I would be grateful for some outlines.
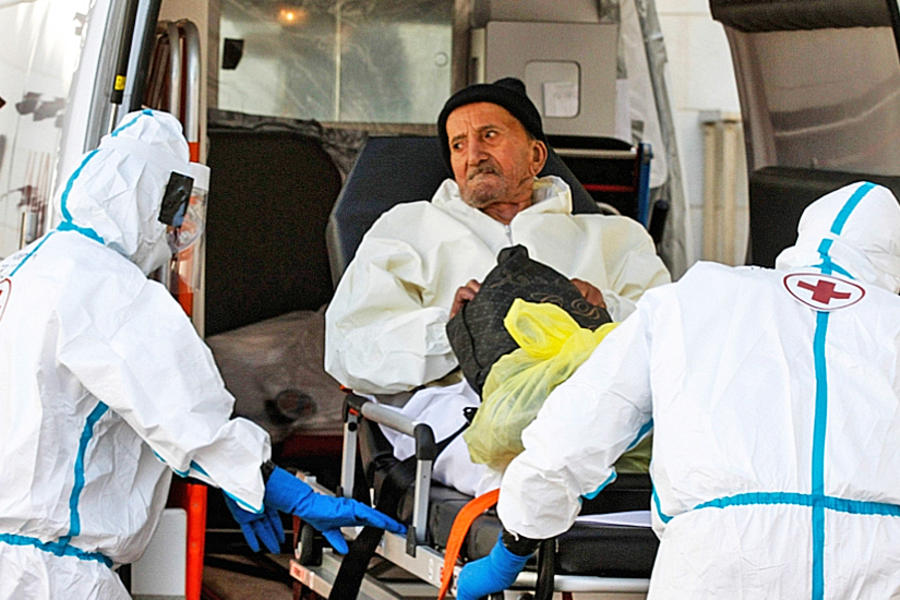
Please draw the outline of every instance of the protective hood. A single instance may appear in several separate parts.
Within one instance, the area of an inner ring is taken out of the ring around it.
[[[74,229],[97,240],[128,258],[147,275],[164,264],[172,256],[166,238],[166,225],[158,220],[161,203],[172,171],[186,175],[191,173],[188,146],[179,121],[168,113],[146,109],[125,116],[115,130],[102,138],[99,147],[85,155],[80,165],[68,179],[58,199],[58,208],[61,218],[60,229]]]
[[[776,259],[776,269],[790,270],[806,266],[825,267],[835,274],[847,276],[884,288],[894,293],[900,292],[900,205],[890,190],[885,187],[868,182],[855,182],[819,198],[805,209],[800,219],[796,244],[782,251]]]

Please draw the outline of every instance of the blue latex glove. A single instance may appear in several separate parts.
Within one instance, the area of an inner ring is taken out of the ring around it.
[[[264,507],[264,511],[258,514],[247,511],[239,507],[234,500],[223,493],[226,504],[236,522],[240,525],[244,537],[251,549],[257,553],[260,549],[260,540],[271,553],[280,553],[280,543],[285,541],[284,531],[277,509],[270,507]]]
[[[352,499],[340,497],[333,497],[316,493],[306,483],[279,467],[275,467],[266,484],[264,503],[281,511],[293,514],[320,531],[337,552],[344,554],[349,550],[339,528],[347,526],[372,526],[405,535],[406,527],[380,512]]]
[[[488,556],[468,563],[463,568],[458,576],[456,600],[477,600],[492,593],[503,591],[512,585],[528,560],[529,556],[520,556],[509,551],[504,545],[500,538]]]

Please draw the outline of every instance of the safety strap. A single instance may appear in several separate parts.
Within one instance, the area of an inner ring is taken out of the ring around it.
[[[384,532],[381,528],[366,526],[350,544],[348,553],[343,558],[328,598],[337,599],[356,598],[369,563]],[[379,491],[375,509],[396,519],[399,502],[410,486],[415,482],[417,457],[414,455],[393,465],[387,473]],[[458,430],[437,444],[435,458],[468,426],[468,422]]]
[[[499,495],[499,489],[494,489],[471,500],[457,514],[452,525],[445,551],[444,561],[441,574],[441,585],[437,600],[443,600],[449,588],[453,577],[454,567],[467,534],[474,520],[497,503]]]

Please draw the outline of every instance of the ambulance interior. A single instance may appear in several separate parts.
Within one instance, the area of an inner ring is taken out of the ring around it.
[[[372,500],[384,478],[362,460],[385,449],[360,448],[356,433],[368,421],[383,423],[415,437],[420,449],[414,482],[397,498],[396,514],[411,527],[407,538],[388,533],[362,576],[359,598],[436,598],[451,528],[468,497],[430,482],[434,435],[341,387],[323,371],[324,307],[368,225],[392,203],[428,199],[446,173],[439,157],[434,121],[448,95],[467,84],[512,76],[521,78],[542,114],[553,152],[548,170],[572,183],[576,210],[618,213],[635,219],[648,229],[675,280],[692,263],[690,210],[669,95],[665,49],[652,0],[538,2],[509,0],[399,0],[385,3],[242,0],[196,2],[96,0],[88,7],[79,74],[70,92],[60,140],[60,172],[96,141],[116,115],[142,105],[171,111],[183,121],[195,157],[211,167],[205,240],[188,255],[178,255],[163,278],[207,340],[236,403],[235,412],[264,426],[273,438],[273,458],[325,492]],[[746,195],[748,235],[741,263],[773,266],[776,254],[793,241],[802,208],[821,194],[861,178],[883,184],[900,196],[900,7],[896,0],[834,0],[828,3],[709,0],[709,14],[726,33],[740,105],[742,135],[731,149],[745,166],[717,171],[710,194],[737,187]],[[178,526],[159,535],[158,553],[175,559],[176,586],[185,598],[230,597],[203,585],[203,562],[279,581],[296,598],[328,598],[341,560],[308,526],[284,520],[293,535],[283,549],[290,562],[257,556],[249,563],[210,556],[248,554],[218,492],[188,481],[175,484],[171,503]],[[506,598],[644,598],[657,542],[648,526],[584,523],[546,544]],[[624,476],[584,507],[586,512],[611,513],[651,508],[650,476]],[[460,548],[461,560],[482,557],[496,541],[499,521],[491,510],[473,522]],[[136,597],[161,594],[144,575],[159,555],[131,568],[131,588]],[[112,83],[120,70],[128,82],[117,104]]]
[[[775,255],[792,241],[801,210],[820,194],[863,177],[899,190],[897,137],[883,133],[898,130],[898,53],[887,6],[833,7],[835,12],[811,10],[795,3],[778,9],[767,3],[711,2],[712,16],[724,26],[733,56],[744,121],[749,193],[749,239],[746,263],[773,266]],[[677,231],[677,222],[666,219],[672,197],[671,176],[651,190],[649,163],[668,162],[664,148],[645,143],[629,144],[616,138],[615,114],[591,114],[592,121],[602,123],[592,135],[573,135],[590,130],[543,113],[555,154],[600,206],[631,216],[650,228],[664,257],[663,235]],[[335,284],[367,225],[384,209],[380,203],[429,198],[441,176],[440,165],[425,166],[425,157],[438,155],[416,146],[433,142],[396,134],[386,137],[369,131],[328,215],[326,252]],[[518,582],[538,599],[581,591],[635,597],[645,591],[657,542],[647,528],[591,523],[579,524],[551,545],[545,545],[532,571]],[[400,500],[397,514],[413,527],[407,541],[388,533],[379,554],[389,563],[402,566],[433,587],[440,587],[440,568],[454,519],[468,499],[453,490],[423,481],[419,470],[420,490],[409,489]],[[504,54],[505,65],[490,71],[490,52],[501,52],[490,36],[516,36],[515,24],[489,21],[471,37],[478,81],[490,81],[508,72],[523,78],[537,97],[547,89],[528,80],[541,56],[523,57],[519,64]],[[291,569],[305,590],[326,597],[339,566],[307,529]],[[585,506],[585,512],[606,513],[650,508],[650,481],[644,476],[620,476],[618,482]],[[589,54],[560,61],[564,73],[537,70],[551,82],[563,77],[570,60],[582,70],[578,100],[594,109],[615,104],[615,89],[590,88],[591,77],[610,77],[590,70]],[[474,521],[459,553],[473,559],[488,553],[500,524],[490,513]],[[393,422],[396,418],[358,397],[351,397],[351,410],[344,412],[348,423],[370,420]],[[345,450],[339,493],[350,495],[359,478],[352,452]],[[390,594],[390,579],[371,574],[365,577],[361,594]],[[364,487],[384,485],[382,476],[363,461]],[[345,448],[352,450],[356,441],[351,425],[345,426]],[[436,179],[403,175],[434,172]],[[557,57],[561,48],[536,50]],[[397,424],[415,434],[415,422]],[[548,107],[544,96],[543,109],[564,111],[566,107]],[[836,85],[852,78],[858,86]],[[404,180],[415,181],[404,194]],[[385,184],[394,173],[400,182]],[[363,451],[369,459],[379,449]],[[619,194],[608,190],[618,184]]]

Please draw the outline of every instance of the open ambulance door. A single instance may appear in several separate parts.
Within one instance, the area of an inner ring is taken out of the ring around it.
[[[744,0],[709,0],[713,17],[723,24],[731,51],[743,117],[749,181],[750,237],[748,263],[773,267],[776,255],[795,240],[797,223],[805,206],[819,196],[845,184],[864,179],[886,185],[900,197],[900,11],[897,0],[831,0],[827,2]]]

